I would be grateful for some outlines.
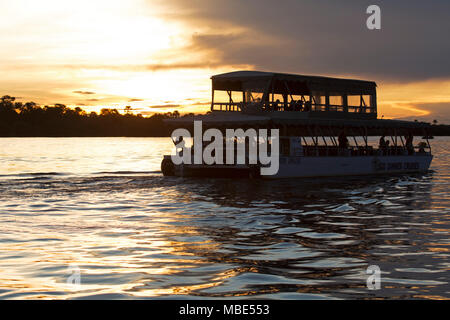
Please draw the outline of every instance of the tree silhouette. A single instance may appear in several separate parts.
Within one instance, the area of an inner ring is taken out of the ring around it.
[[[102,108],[99,114],[95,112],[86,113],[81,107],[70,108],[63,104],[47,105],[41,107],[37,104],[33,102],[17,102],[15,97],[6,95],[0,98],[0,136],[166,136],[170,135],[169,129],[162,120],[169,118],[181,116],[178,112],[162,114],[154,114],[145,118],[142,114],[133,115],[131,105],[124,108],[125,114],[120,114],[118,110],[113,108]]]
[[[165,123],[165,119],[182,117],[177,110],[165,113],[155,113],[149,117],[141,114],[133,114],[130,105],[124,108],[125,114],[120,114],[118,110],[113,108],[102,108],[100,113],[92,112],[87,113],[80,107],[70,108],[63,104],[41,106],[34,102],[19,103],[15,97],[7,95],[0,98],[0,136],[80,136],[138,136],[143,137],[170,136],[171,130]],[[437,124],[437,120],[434,120],[431,132],[434,135],[450,135],[450,125]],[[183,116],[193,116],[192,113]]]
[[[130,106],[126,106],[124,110],[125,110],[125,114],[129,115],[132,114],[132,107]]]

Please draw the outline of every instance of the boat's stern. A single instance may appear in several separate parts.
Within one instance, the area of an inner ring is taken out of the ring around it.
[[[161,170],[164,176],[176,176],[177,166],[174,164],[170,155],[164,155],[163,159],[161,163]]]

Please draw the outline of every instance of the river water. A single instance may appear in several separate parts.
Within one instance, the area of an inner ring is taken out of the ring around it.
[[[450,299],[450,256],[450,162],[450,137],[439,137],[432,141],[434,157],[430,173],[372,177],[301,179],[267,181],[238,179],[187,179],[162,176],[159,169],[162,155],[170,153],[172,145],[168,138],[0,138],[0,299],[191,298],[354,299],[387,298]],[[381,269],[380,290],[368,290],[366,268],[374,264]]]

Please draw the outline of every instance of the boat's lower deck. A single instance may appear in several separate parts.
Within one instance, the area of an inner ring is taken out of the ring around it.
[[[323,156],[311,157],[280,157],[279,162],[279,168],[277,173],[273,175],[261,175],[261,178],[266,178],[270,179],[277,178],[310,177],[333,176],[362,175],[397,173],[420,172],[425,172],[429,169],[432,159],[432,154],[416,154],[414,155],[388,156],[345,156],[327,157]],[[180,165],[173,165],[173,169],[168,175],[168,171],[163,169],[163,173],[167,175],[183,176],[232,177],[260,177],[260,170],[257,166],[239,165],[214,165],[192,164],[182,164]]]
[[[313,157],[281,158],[278,174],[271,176],[267,176],[268,178],[293,177],[308,177],[331,176],[359,175],[414,172],[424,172],[428,170],[432,159],[431,155],[406,155],[402,156],[367,156],[345,157]]]

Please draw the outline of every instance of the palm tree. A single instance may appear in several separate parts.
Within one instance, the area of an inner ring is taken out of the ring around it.
[[[131,115],[132,113],[132,107],[130,106],[126,106],[124,110],[125,110],[125,114],[127,115]]]
[[[180,117],[180,113],[176,110],[174,112],[173,110],[172,117],[176,118]]]
[[[10,95],[6,95],[0,98],[0,109],[9,110],[10,110],[14,109],[14,105],[15,97],[9,96]]]

